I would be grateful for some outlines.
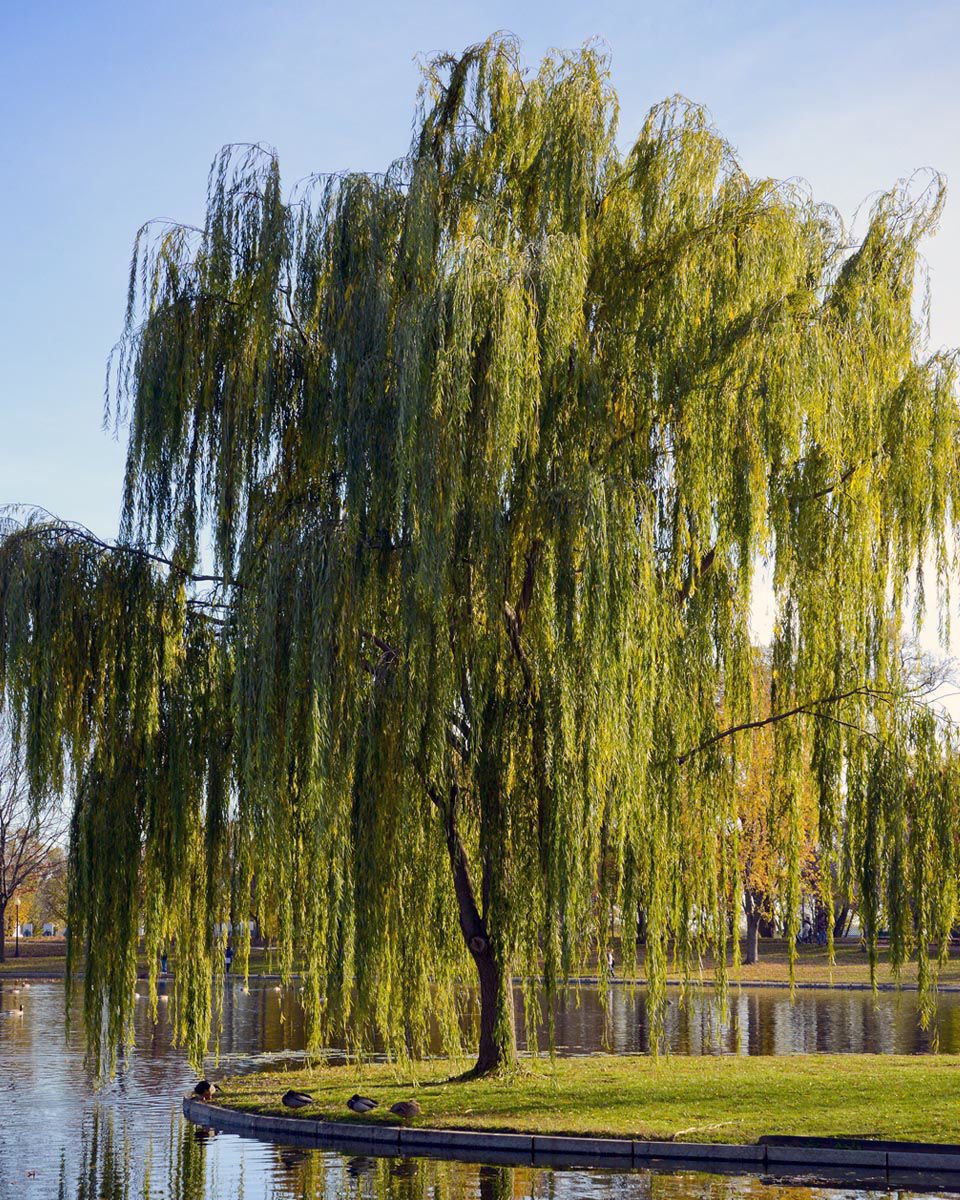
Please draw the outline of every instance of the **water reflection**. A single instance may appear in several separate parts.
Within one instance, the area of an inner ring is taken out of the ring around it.
[[[910,1193],[822,1186],[684,1171],[672,1173],[594,1169],[563,1169],[438,1161],[425,1158],[354,1156],[288,1146],[261,1146],[174,1120],[163,1160],[155,1158],[152,1142],[139,1156],[129,1129],[118,1130],[114,1113],[95,1113],[81,1141],[81,1157],[74,1176],[62,1165],[57,1190],[58,1200],[130,1200],[135,1196],[159,1200],[211,1200],[215,1197],[262,1197],[277,1200],[551,1200],[624,1198],[628,1200],[761,1200],[836,1200],[841,1197],[904,1196]]]
[[[928,1031],[919,1028],[916,992],[828,989],[798,990],[793,1001],[783,988],[731,990],[725,1014],[719,1013],[710,989],[690,992],[682,1004],[677,993],[671,996],[664,1024],[663,1051],[682,1054],[716,1054],[779,1055],[797,1053],[925,1053],[934,1048],[937,1035],[941,1052],[960,1053],[960,992],[941,992],[935,1022]],[[595,1053],[602,1050],[623,1054],[650,1052],[650,1026],[645,989],[619,985],[611,990],[605,1012],[595,986],[571,987],[561,994],[553,1010],[556,1042],[560,1054]],[[303,1050],[304,1041],[303,1015],[293,986],[276,993],[273,985],[252,985],[248,995],[238,985],[229,985],[225,994],[220,1050],[222,1055],[246,1054],[256,1044],[269,1054]],[[547,1029],[543,1020],[538,1023],[538,1045],[547,1045]],[[523,1012],[522,995],[516,995],[518,1014]],[[520,1048],[527,1048],[521,1031]]]
[[[941,1052],[960,1053],[960,993],[940,993],[935,1024],[925,1031],[919,1028],[915,993],[832,989],[798,991],[792,1003],[786,989],[752,989],[731,992],[725,1013],[720,1013],[709,990],[690,994],[684,1003],[672,995],[665,1020],[662,1050],[687,1055],[718,1054],[775,1055],[802,1053],[925,1053],[933,1049],[937,1034]],[[563,1054],[592,1053],[602,1050],[623,1054],[651,1051],[646,993],[621,986],[613,991],[605,1014],[595,988],[571,989],[559,1000],[554,1014],[557,1046]],[[545,1030],[541,1025],[540,1042],[545,1043]]]
[[[59,1200],[130,1200],[131,1196],[175,1198],[179,1200],[203,1200],[208,1196],[203,1146],[212,1131],[193,1128],[181,1118],[171,1118],[170,1137],[161,1144],[159,1157],[152,1138],[144,1144],[135,1138],[128,1122],[120,1123],[115,1112],[95,1107],[81,1134],[78,1161],[72,1179],[65,1153],[61,1157],[57,1194]],[[26,1172],[27,1180],[38,1175]]]

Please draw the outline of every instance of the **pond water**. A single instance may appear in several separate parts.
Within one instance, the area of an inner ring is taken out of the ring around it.
[[[162,1002],[160,1023],[152,1025],[145,1000],[138,1006],[136,1050],[111,1084],[94,1094],[84,1070],[80,1031],[63,1038],[63,986],[55,981],[24,984],[0,980],[0,1199],[125,1200],[142,1197],[188,1200],[366,1197],[440,1198],[605,1197],[739,1197],[761,1192],[771,1200],[796,1198],[798,1190],[736,1177],[471,1165],[420,1159],[352,1157],[325,1151],[276,1146],[225,1134],[208,1134],[183,1121],[179,1102],[195,1078],[173,1042]],[[698,998],[682,1009],[674,998],[666,1029],[672,1050],[682,1053],[731,1052],[764,1054],[818,1051],[923,1051],[930,1040],[916,1030],[915,998],[909,994],[820,991],[800,994],[792,1008],[785,992],[747,990],[733,998],[727,1021],[719,1023],[711,1003]],[[213,1073],[235,1073],[302,1058],[303,1030],[294,991],[252,981],[247,994],[237,981],[227,981],[220,1063]],[[606,1020],[594,989],[584,988],[557,1012],[557,1034],[561,1053],[586,1053],[606,1047],[620,1053],[647,1049],[647,1027],[643,994],[616,988]],[[943,1050],[960,1050],[960,995],[941,996],[940,1043]],[[807,1198],[837,1196],[836,1189],[798,1189]]]

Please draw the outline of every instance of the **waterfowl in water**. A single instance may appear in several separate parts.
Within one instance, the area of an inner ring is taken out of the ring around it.
[[[314,1103],[313,1097],[306,1093],[293,1090],[289,1090],[282,1096],[282,1104],[287,1107],[293,1109],[299,1109]]]
[[[202,1080],[194,1087],[194,1095],[198,1098],[204,1101],[208,1101],[214,1095],[216,1090],[215,1085],[211,1082],[206,1080]]]
[[[347,1107],[355,1113],[364,1114],[377,1107],[377,1102],[371,1098],[354,1094],[347,1102]]]
[[[419,1104],[414,1100],[407,1100],[398,1102],[391,1106],[390,1112],[406,1120],[421,1115],[422,1110]]]

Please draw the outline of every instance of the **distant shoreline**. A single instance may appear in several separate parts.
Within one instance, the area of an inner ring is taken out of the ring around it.
[[[852,992],[909,993],[914,994],[919,991],[918,985],[912,981],[896,982],[888,980],[878,981],[874,989],[869,982],[855,981],[810,981],[796,980],[792,986],[794,991],[845,991]],[[24,965],[24,960],[14,959],[0,965],[0,985],[7,981],[56,981],[65,979],[65,965],[38,967]],[[732,978],[728,984],[729,992],[752,989],[791,991],[791,983],[787,980]],[[671,989],[685,988],[697,992],[713,991],[714,985],[712,979],[707,976],[700,979],[689,980],[669,979],[665,985]],[[643,978],[634,979],[619,977],[602,981],[609,987],[645,990],[649,983]],[[570,977],[564,986],[572,988],[583,986],[599,988],[601,977],[594,975]],[[274,983],[281,982],[281,974],[269,972],[250,972],[248,979]],[[960,983],[942,983],[937,986],[936,992],[946,994],[960,993]],[[288,983],[299,983],[303,975],[295,971],[288,978]],[[147,972],[143,970],[137,974],[138,982],[148,980]],[[514,986],[519,987],[526,982],[525,977],[514,978]],[[242,981],[244,976],[232,973],[228,978]],[[175,978],[175,968],[167,971],[167,979]]]

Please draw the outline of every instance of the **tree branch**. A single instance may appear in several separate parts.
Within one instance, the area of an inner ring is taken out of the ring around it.
[[[504,617],[509,639],[524,678],[525,686],[528,693],[533,691],[533,672],[521,639],[523,624],[533,598],[536,569],[543,543],[538,537],[532,543],[526,555],[524,575],[516,608],[507,600],[504,601]]]
[[[700,578],[713,568],[716,557],[716,544],[707,550],[696,566],[691,566],[686,578],[681,586],[677,591],[677,602],[680,607],[690,598]]]
[[[85,543],[103,551],[132,554],[142,559],[162,565],[181,578],[194,583],[210,583],[222,586],[243,587],[238,580],[220,575],[195,573],[187,570],[170,558],[148,550],[144,547],[126,543],[110,543],[101,539],[84,526],[63,521],[48,514],[52,520],[48,523],[33,525],[19,525],[12,536],[25,539],[31,537],[41,540],[51,535]]]
[[[288,312],[290,317],[290,321],[285,323],[296,330],[305,344],[310,345],[308,337],[296,315],[292,305],[291,295],[291,291],[289,287],[280,287],[279,291],[284,295]]]
[[[815,711],[817,707],[837,703],[855,696],[882,696],[883,692],[863,686],[805,702],[787,710],[766,717],[740,723],[718,732],[697,745],[676,756],[676,765],[683,765],[692,757],[706,750],[720,742],[741,732],[763,728],[801,714],[816,716],[822,715]]]
[[[434,784],[426,784],[427,793],[444,819],[448,849],[459,913],[459,921],[463,937],[473,955],[484,954],[488,946],[487,929],[476,900],[476,896],[470,875],[467,854],[458,830],[456,820],[458,789],[454,783],[450,788],[449,802],[445,804]]]
[[[822,499],[842,487],[867,460],[863,460],[850,466],[834,481],[821,489],[814,492],[794,497],[794,503],[800,503]]]

